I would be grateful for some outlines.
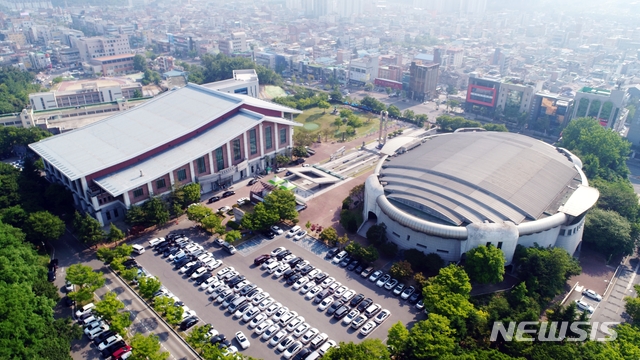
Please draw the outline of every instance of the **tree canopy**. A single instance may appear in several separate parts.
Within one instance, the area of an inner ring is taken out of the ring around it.
[[[38,92],[42,90],[41,86],[34,83],[35,77],[32,72],[22,71],[17,68],[12,66],[0,67],[0,114],[13,113],[20,113],[29,103],[28,94]]]
[[[505,261],[503,251],[491,245],[487,246],[481,245],[467,252],[464,268],[472,281],[482,284],[493,283],[498,283],[503,280]]]
[[[585,243],[592,245],[595,250],[608,257],[615,255],[628,255],[633,253],[636,247],[636,236],[629,221],[615,211],[594,208],[587,214],[583,239]]]
[[[201,58],[201,62],[204,68],[203,74],[205,83],[214,82],[231,78],[233,70],[250,69],[255,69],[261,84],[275,85],[279,85],[283,82],[281,76],[276,73],[272,70],[261,65],[257,64],[250,59],[241,57],[229,57],[221,53],[216,55],[204,54]]]
[[[366,339],[360,343],[356,344],[352,342],[347,343],[341,342],[338,347],[331,348],[324,356],[323,359],[334,360],[344,360],[342,359],[356,360],[389,359],[390,355],[386,345],[379,339]]]

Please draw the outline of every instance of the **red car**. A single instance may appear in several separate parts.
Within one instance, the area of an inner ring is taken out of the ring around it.
[[[115,351],[112,356],[112,359],[114,359],[118,360],[123,358],[123,354],[124,355],[130,352],[131,352],[132,348],[130,347],[132,346],[126,345],[125,346]],[[125,359],[127,358],[125,357],[124,357]]]
[[[268,260],[271,256],[267,254],[263,255],[261,255],[254,259],[254,265],[256,265],[257,266],[262,264]]]

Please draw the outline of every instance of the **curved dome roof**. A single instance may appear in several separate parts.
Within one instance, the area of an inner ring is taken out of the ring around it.
[[[511,221],[516,224],[537,219],[555,214],[563,203],[580,184],[581,175],[569,158],[544,142],[523,135],[499,132],[461,132],[432,137],[415,149],[384,162],[379,176],[387,198],[403,210],[417,217],[453,225],[461,225],[470,223]]]

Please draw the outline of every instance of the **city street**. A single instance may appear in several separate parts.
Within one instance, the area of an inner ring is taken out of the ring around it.
[[[125,306],[125,310],[130,312],[133,323],[129,329],[131,337],[136,333],[147,335],[151,333],[156,334],[160,339],[163,351],[168,351],[171,355],[168,359],[178,359],[182,360],[197,359],[196,355],[175,335],[170,330],[133,292],[105,267],[103,263],[96,259],[94,251],[87,249],[67,232],[61,239],[56,242],[53,256],[59,259],[59,267],[55,284],[60,290],[62,297],[66,295],[64,288],[66,270],[71,264],[81,263],[103,272],[106,279],[105,286],[97,290],[97,295],[101,296],[110,291],[115,291]],[[75,360],[100,358],[99,353],[85,335],[81,340],[72,342],[71,355]],[[72,309],[63,305],[63,299],[56,308],[56,316],[72,316]]]
[[[319,243],[311,241],[294,242],[282,235],[273,240],[252,241],[250,246],[243,245],[235,255],[229,255],[213,243],[209,237],[189,227],[190,221],[183,221],[180,225],[142,237],[134,242],[146,246],[147,241],[152,238],[165,235],[171,230],[181,229],[192,240],[201,244],[217,258],[221,259],[225,262],[219,269],[228,266],[232,266],[249,280],[270,294],[276,301],[303,316],[310,325],[328,334],[330,339],[337,341],[352,341],[359,342],[363,339],[358,332],[344,326],[338,321],[318,310],[314,304],[288,286],[280,279],[276,279],[253,265],[253,259],[259,255],[269,253],[278,246],[283,246],[291,250],[296,256],[300,256],[310,261],[312,265],[326,272],[347,287],[372,298],[374,302],[391,311],[391,317],[368,336],[385,340],[390,326],[400,320],[409,327],[417,320],[424,318],[424,314],[411,305],[356,274],[332,264],[323,258],[327,248]],[[210,323],[221,332],[231,338],[236,331],[243,330],[252,342],[251,347],[242,352],[246,355],[267,359],[275,359],[280,357],[263,342],[242,322],[234,319],[216,304],[209,301],[207,295],[175,270],[170,263],[151,251],[147,251],[136,259],[146,270],[159,278],[167,289],[184,301],[189,308],[196,311],[201,320],[201,324]]]

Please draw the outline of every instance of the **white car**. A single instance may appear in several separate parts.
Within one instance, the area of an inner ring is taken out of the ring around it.
[[[239,198],[237,201],[238,206],[241,206],[245,204],[246,203],[250,202],[250,199],[247,197],[241,197],[243,198]]]
[[[237,353],[238,351],[238,349],[234,346],[232,345],[222,350],[222,355],[226,357],[230,357],[232,355]]]
[[[316,287],[316,286],[315,282],[311,281],[309,281],[301,288],[300,292],[301,294],[305,294],[309,292],[312,288]]]
[[[378,281],[379,278],[382,277],[383,273],[381,270],[378,270],[369,276],[369,281],[374,282]]]
[[[204,336],[208,339],[213,338],[211,337],[215,336],[219,335],[219,331],[214,328],[212,326]]]
[[[295,240],[300,240],[304,238],[307,234],[307,231],[305,230],[301,230],[292,238]]]
[[[267,320],[267,316],[265,314],[261,313],[260,313],[252,319],[249,323],[248,327],[252,329],[255,328],[264,321]]]
[[[194,280],[208,271],[206,267],[205,268],[204,266],[199,268],[191,275],[191,279]]]
[[[179,273],[183,274],[184,273],[188,271],[191,267],[192,266],[193,266],[198,262],[196,261],[192,261],[186,264],[181,268],[180,267]]]
[[[265,341],[269,339],[277,333],[281,331],[281,328],[277,325],[273,324],[266,329],[262,335],[262,340],[266,340]]]
[[[270,327],[274,325],[274,324],[273,320],[269,319],[263,321],[258,325],[257,325],[254,331],[255,334],[257,335],[261,335]]]
[[[293,344],[295,340],[290,336],[288,336],[281,340],[280,344],[279,342],[276,348],[276,351],[281,352],[285,351],[289,346]]]
[[[316,296],[319,293],[323,290],[322,287],[318,286],[316,286],[310,290],[305,296],[306,299],[309,300]]]
[[[133,244],[132,247],[134,252],[140,255],[141,254],[145,252],[145,248],[141,245],[137,244]]]
[[[343,250],[339,253],[332,259],[332,263],[337,264],[345,258],[348,254],[347,252]]]
[[[287,264],[283,264],[275,271],[274,276],[277,278],[281,277],[284,273],[285,272],[290,269],[290,266]]]
[[[91,303],[90,303],[77,310],[75,314],[76,318],[78,318],[90,312],[95,308],[95,304]]]
[[[320,274],[322,272],[321,270],[316,268],[316,269],[313,270],[306,275],[307,277],[308,275],[309,279],[314,279],[316,275]]]
[[[290,254],[288,255],[282,259],[282,263],[288,263],[288,262],[296,257],[294,254]]]
[[[336,281],[332,283],[331,282],[331,286],[330,284],[327,289],[329,289],[332,294],[335,293],[335,292],[338,288],[342,286],[343,285],[339,282]]]
[[[337,346],[337,343],[333,340],[329,340],[323,344],[317,351],[320,355],[323,355],[330,349]]]
[[[258,307],[261,311],[265,311],[270,305],[274,303],[275,300],[272,298],[270,297],[263,300],[258,304]],[[267,316],[269,316],[268,314]],[[266,312],[265,313],[266,315]]]
[[[243,280],[234,287],[234,292],[238,292],[245,286],[250,284],[252,283],[248,280]]]
[[[368,321],[360,330],[360,334],[364,336],[368,335],[369,334],[375,329],[376,325],[377,324],[373,321]]]
[[[300,325],[291,333],[297,338],[298,338],[308,331],[311,327],[308,323],[304,323]]]
[[[217,277],[213,276],[203,282],[200,286],[201,289],[203,290],[220,283],[220,281]]]
[[[243,350],[248,349],[251,344],[247,338],[242,331],[238,331],[236,334],[236,339],[240,345],[240,346]]]
[[[292,287],[292,289],[297,290],[304,285],[309,282],[309,278],[307,276],[303,276],[296,281]]]
[[[101,327],[102,326],[107,324],[103,321],[101,320],[97,320],[85,325],[84,330],[84,334],[88,334],[87,335],[94,330]]]
[[[289,313],[289,312],[288,308],[283,306],[284,307],[279,308],[274,314],[272,318],[273,318],[274,321],[278,322],[284,315]]]
[[[391,314],[389,310],[385,309],[384,309],[378,313],[373,320],[378,324],[380,324],[384,322],[385,320],[389,318]]]
[[[301,316],[297,316],[286,325],[286,329],[289,331],[293,331],[295,329],[305,321],[305,318]]]
[[[242,319],[245,323],[250,321],[255,318],[259,313],[260,315],[260,310],[256,307],[252,307],[250,310],[246,311],[247,312],[243,315]]]
[[[234,268],[229,266],[222,269],[217,272],[217,276],[220,278],[229,272],[236,270]]]
[[[271,258],[270,258],[261,265],[260,269],[262,270],[266,270],[271,263],[277,262],[277,258],[273,257]]]
[[[149,243],[149,247],[153,247],[165,241],[165,238],[161,238],[156,238],[149,240],[148,245]]]
[[[231,210],[231,207],[227,206],[223,206],[218,209],[218,212],[222,212],[223,213],[227,212]]]
[[[291,358],[302,349],[303,345],[300,341],[297,341],[293,343],[284,351],[283,356],[286,360]]]
[[[285,168],[277,168],[276,171],[276,173],[282,172],[288,170]]]
[[[594,291],[589,289],[584,289],[582,293],[583,295],[588,297],[592,299],[597,301],[601,301],[603,297]]]
[[[226,286],[223,282],[219,282],[216,284],[214,284],[207,288],[206,293],[210,294],[212,293],[218,289],[224,286]]]
[[[328,335],[326,333],[322,333],[313,338],[311,342],[311,347],[315,349],[316,349],[323,343],[328,339]]]
[[[585,302],[581,300],[575,300],[576,304],[579,309],[585,311],[589,313],[593,313],[594,312],[594,308]]]
[[[330,285],[334,283],[335,282],[335,278],[331,277],[327,277],[320,285],[321,287],[326,288]]]
[[[98,345],[98,350],[102,351],[103,350],[113,344],[123,339],[122,338],[121,336],[116,334],[106,339]]]
[[[293,311],[288,311],[288,312],[283,314],[280,319],[279,322],[279,326],[280,324],[283,328],[285,326],[296,317],[298,316],[297,312]]]
[[[219,259],[213,259],[213,261],[211,261],[205,264],[205,265],[209,270],[213,270],[217,268],[223,264],[223,261]]]
[[[349,289],[347,287],[343,285],[344,286],[340,286],[334,293],[334,297],[339,298]]]
[[[304,260],[302,261],[296,265],[295,270],[299,271],[311,263],[307,260]]]
[[[359,314],[351,323],[351,327],[355,329],[357,329],[365,323],[368,319],[364,314]]]
[[[376,285],[378,287],[383,287],[391,278],[392,277],[388,274],[383,275],[381,278],[377,280]]]
[[[269,342],[269,345],[273,347],[275,346],[283,340],[287,335],[288,334],[286,330],[282,329],[281,329],[273,336]]]
[[[213,255],[207,252],[203,252],[203,253],[198,255],[197,258],[197,260],[202,262],[204,263],[209,257],[213,257]]]
[[[282,304],[280,303],[272,303],[268,308],[264,310],[265,314],[268,316],[272,316],[276,311],[282,307]]]
[[[270,294],[266,292],[261,292],[263,293],[260,293],[252,299],[252,303],[255,305],[257,305],[265,299],[267,299],[268,298]]]
[[[319,330],[315,328],[313,328],[309,330],[301,337],[301,341],[305,344],[309,343],[309,342],[319,334]]]
[[[184,320],[191,317],[196,317],[197,315],[195,310],[191,310],[187,307],[185,306],[183,311],[182,320]]]
[[[240,318],[244,316],[245,314],[253,309],[253,307],[252,305],[247,303],[245,307],[245,305],[240,306],[238,310],[234,313],[233,318],[239,319]]]
[[[351,290],[347,290],[342,296],[341,300],[345,303],[346,303],[352,299],[355,295],[356,294],[355,291]]]
[[[353,309],[346,315],[342,322],[345,325],[349,325],[354,319],[360,315],[360,311],[356,309]]]
[[[331,296],[329,296],[327,297],[321,301],[321,302],[318,306],[319,310],[325,311],[324,310],[328,307],[334,302],[334,298]]]
[[[280,253],[286,250],[286,248],[284,247],[279,247],[275,249],[270,253],[270,254],[272,258],[275,257]]]
[[[278,235],[279,235],[283,234],[283,230],[279,227],[276,225],[274,225],[270,227],[271,231]]]

